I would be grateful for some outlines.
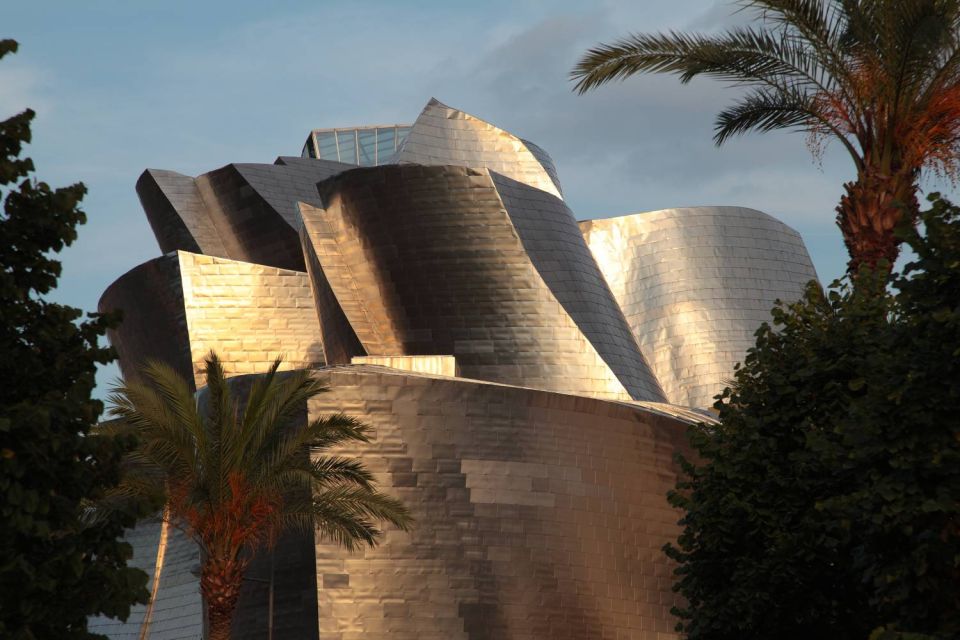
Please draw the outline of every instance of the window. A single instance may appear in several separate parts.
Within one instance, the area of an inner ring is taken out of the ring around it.
[[[357,134],[356,130],[338,130],[336,133],[340,162],[354,164],[359,164],[357,153]]]
[[[359,164],[362,166],[375,166],[377,163],[377,152],[376,145],[377,139],[376,134],[376,130],[372,129],[358,130],[359,156]]]
[[[338,158],[335,134],[332,132],[321,132],[315,134],[318,142],[319,156],[321,159],[332,160],[336,161]]]

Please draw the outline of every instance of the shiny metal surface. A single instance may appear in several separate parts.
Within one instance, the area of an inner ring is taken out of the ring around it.
[[[118,310],[122,311],[122,323],[116,328],[108,331],[107,338],[117,353],[119,368],[125,380],[139,380],[141,367],[146,360],[157,359],[165,362],[188,380],[193,380],[193,364],[181,283],[179,252],[172,252],[133,268],[115,281],[103,293],[98,304],[98,311],[103,312]]]
[[[550,194],[491,171],[494,184],[530,259],[554,295],[634,399],[666,402],[666,397],[640,350],[625,318],[586,244],[572,212],[562,200]]]
[[[313,611],[315,627],[288,627],[280,637],[334,639],[387,637],[400,640],[628,638],[635,640],[676,640],[669,608],[679,601],[672,591],[672,566],[659,549],[678,534],[677,514],[664,497],[677,478],[673,454],[688,451],[684,432],[691,419],[671,417],[637,404],[602,400],[471,380],[407,372],[374,365],[346,365],[317,370],[316,375],[331,389],[308,404],[307,419],[344,410],[375,428],[372,444],[340,448],[337,454],[361,458],[384,490],[403,499],[418,525],[409,533],[387,529],[379,547],[351,553],[318,538],[305,566],[299,540],[281,541],[273,551],[261,553],[250,571],[260,581],[272,560],[277,566],[275,592],[284,613],[276,622],[299,618],[304,610]],[[198,637],[200,602],[196,581],[197,549],[177,531],[168,544],[149,640],[178,640]],[[234,624],[233,638],[262,638],[269,602],[266,588],[246,584],[239,607],[244,624]],[[142,613],[124,625],[114,622],[104,630],[114,638],[134,638]],[[144,528],[145,540],[136,543],[146,566],[157,554],[156,535]],[[233,378],[239,397],[255,376]],[[301,573],[310,568],[310,581]]]
[[[326,304],[319,307],[328,364],[349,363],[347,356],[452,355],[466,377],[600,397],[630,399],[631,395],[561,304],[532,261],[487,169],[401,165],[357,169],[326,180],[318,186],[327,209],[301,206],[305,234],[318,263],[309,273],[323,272],[322,281],[313,278],[317,300],[336,301],[340,311],[328,322]],[[341,322],[341,312],[363,352],[358,354],[335,342],[352,337]],[[661,400],[663,396],[653,395],[641,399]],[[638,352],[636,365],[644,366]]]
[[[765,213],[741,207],[699,207],[667,210],[580,222],[582,232],[624,313],[646,357],[672,403],[707,408],[733,374],[734,366],[754,343],[753,334],[763,321],[768,321],[776,300],[795,301],[801,296],[805,284],[817,276],[799,233]]]
[[[153,260],[130,271],[109,287],[100,301],[99,310],[122,309],[125,319],[118,328],[109,333],[110,342],[117,350],[124,378],[135,379],[143,362],[150,358],[165,360],[199,387],[203,386],[202,368],[205,355],[212,349],[220,354],[227,375],[264,371],[277,355],[285,355],[283,369],[323,365],[322,343],[307,275],[303,273],[180,251]]]
[[[331,161],[282,157],[274,164],[231,164],[196,178],[168,171],[146,170],[137,182],[137,191],[162,251],[182,250],[294,270],[305,270],[297,230],[296,202],[305,201],[319,206],[315,183],[353,166]]]
[[[412,372],[451,377],[459,377],[459,371],[454,356],[359,356],[352,358],[351,364],[358,365],[377,365]]]
[[[240,390],[282,352],[288,367],[314,368],[331,389],[303,409],[311,417],[341,410],[375,426],[374,443],[341,453],[362,458],[388,492],[400,496],[418,519],[412,533],[388,531],[381,547],[353,555],[321,541],[287,536],[253,562],[232,633],[236,640],[265,637],[268,606],[265,576],[275,575],[276,638],[348,640],[388,637],[393,640],[618,638],[673,640],[672,568],[659,549],[677,535],[677,515],[664,498],[677,479],[672,454],[686,450],[685,427],[710,418],[706,408],[777,298],[795,299],[815,273],[797,232],[760,212],[732,207],[677,209],[579,223],[562,200],[556,168],[542,148],[432,99],[409,132],[389,164],[379,154],[379,128],[334,129],[333,142],[356,164],[283,156],[273,165],[231,164],[196,178],[159,170],[146,170],[136,187],[164,255],[128,272],[104,292],[100,309],[123,308],[127,318],[111,335],[125,377],[135,377],[143,358],[160,357],[201,387],[200,363],[210,349],[217,350]],[[147,524],[129,534],[139,566],[161,570],[146,640],[185,640],[202,634],[196,546],[175,532],[160,551],[159,529]],[[95,627],[113,638],[140,638],[142,607],[126,625],[98,618]],[[330,148],[329,131],[316,131],[309,138],[305,154],[325,157],[318,134]]]
[[[414,123],[398,155],[397,162],[427,165],[449,165],[489,169],[562,198],[562,193],[555,168],[545,151],[535,145],[528,146],[525,141],[474,116],[447,106],[432,98]]]
[[[133,548],[133,556],[128,562],[128,566],[136,567],[146,572],[152,585],[159,574],[153,594],[152,612],[149,620],[145,619],[148,605],[133,606],[127,622],[101,617],[91,618],[88,623],[89,631],[105,635],[113,640],[195,640],[202,636],[203,618],[198,575],[200,559],[198,547],[179,529],[170,526],[166,539],[162,535],[162,526],[159,518],[144,521],[123,537]]]
[[[677,514],[664,499],[675,480],[674,452],[685,450],[684,422],[626,404],[473,381],[412,374],[370,366],[346,366],[317,372],[332,390],[310,402],[310,418],[342,409],[374,426],[377,435],[372,446],[343,449],[342,454],[361,457],[387,491],[403,499],[418,522],[412,532],[387,531],[381,547],[352,554],[318,540],[316,553],[320,638],[389,638],[398,640],[627,638],[639,640],[677,639],[669,609],[679,598],[671,590],[672,567],[659,548],[677,534]]]

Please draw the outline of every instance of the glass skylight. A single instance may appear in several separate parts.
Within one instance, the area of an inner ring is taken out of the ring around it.
[[[393,162],[398,151],[410,130],[411,125],[393,125],[352,128],[321,129],[312,131],[303,148],[302,157],[316,158],[363,166],[376,166]]]

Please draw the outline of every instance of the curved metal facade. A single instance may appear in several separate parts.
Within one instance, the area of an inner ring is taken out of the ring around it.
[[[182,250],[294,270],[305,270],[297,232],[298,225],[296,203],[301,201],[319,205],[315,186],[318,181],[353,167],[339,162],[282,157],[274,164],[231,164],[196,178],[169,171],[146,170],[137,182],[137,192],[162,251]]]
[[[806,284],[817,276],[798,232],[758,210],[736,207],[701,207],[666,210],[581,222],[582,232],[622,309],[646,357],[673,404],[708,408],[733,374],[735,364],[741,361],[754,342],[753,335],[761,323],[770,320],[770,311],[778,299],[788,302],[799,300]]]
[[[313,158],[281,157],[273,164],[231,164],[196,178],[150,169],[137,182],[138,193],[164,255],[127,272],[103,293],[100,309],[122,308],[126,319],[111,335],[125,377],[136,378],[144,358],[161,358],[202,388],[202,358],[214,348],[241,392],[280,353],[287,367],[310,368],[332,389],[303,408],[306,417],[343,410],[376,427],[372,444],[339,453],[362,458],[388,492],[402,497],[418,521],[412,533],[388,531],[380,548],[352,554],[308,537],[287,536],[253,560],[234,623],[235,640],[273,637],[300,640],[389,637],[397,640],[619,638],[673,640],[671,567],[659,549],[677,534],[677,516],[664,498],[678,476],[671,457],[686,450],[685,428],[709,417],[704,408],[743,354],[776,298],[795,299],[814,272],[798,234],[763,213],[737,208],[678,209],[579,223],[562,199],[555,165],[542,148],[432,99],[400,145],[400,128],[371,127],[311,133],[306,155],[346,158],[370,168]],[[153,609],[136,609],[127,625],[97,618],[91,626],[115,639],[192,640],[203,632],[195,544],[149,523],[130,533],[135,562],[156,576]]]
[[[476,117],[431,99],[413,125],[398,155],[397,162],[427,165],[448,165],[489,169],[559,197],[562,193],[555,168],[545,151],[534,145],[536,153],[520,138]]]
[[[465,377],[601,397],[631,399],[631,394],[560,302],[528,253],[488,171],[455,167],[430,167],[402,165],[353,170],[318,185],[327,209],[301,208],[303,223],[325,279],[314,287],[318,298],[328,296],[323,287],[329,286],[364,351],[348,355],[453,355]],[[334,359],[334,334],[323,335],[330,364],[349,362]],[[661,400],[654,387],[634,399]],[[634,366],[646,368],[638,350]],[[323,318],[323,328],[332,323]]]
[[[671,589],[671,565],[659,549],[678,534],[677,513],[664,500],[675,479],[674,452],[687,451],[683,424],[638,406],[465,380],[411,374],[384,368],[357,366],[321,370],[317,374],[332,390],[310,401],[310,418],[347,408],[377,430],[374,447],[343,449],[343,454],[362,456],[383,487],[406,502],[418,523],[411,533],[388,531],[381,547],[352,555],[318,539],[316,557],[320,638],[379,637],[424,640],[527,638],[572,639],[629,637],[644,640],[675,638],[669,607],[680,602]]]
[[[220,354],[227,375],[264,371],[279,354],[284,356],[284,369],[318,366],[324,363],[322,342],[308,280],[305,273],[179,251],[155,259],[128,272],[109,287],[100,300],[99,311],[118,309],[123,312],[123,322],[107,334],[116,350],[123,375],[128,379],[137,379],[140,366],[149,358],[168,362],[186,379],[195,381],[197,389],[203,386],[203,360],[211,349]]]
[[[499,174],[491,173],[494,183],[528,256],[553,294],[634,399],[643,400],[666,401],[666,397],[640,350],[625,318],[584,239],[572,212],[562,200],[550,194]]]

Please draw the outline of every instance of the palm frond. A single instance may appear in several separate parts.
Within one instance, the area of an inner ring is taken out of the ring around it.
[[[276,440],[272,449],[261,451],[252,482],[256,484],[270,483],[274,477],[296,469],[308,470],[310,464],[310,452],[323,450],[329,447],[349,441],[369,442],[367,435],[369,427],[354,418],[341,414],[317,418],[304,428],[295,430],[287,430],[286,437]]]
[[[715,123],[715,141],[719,146],[730,137],[754,130],[765,132],[778,129],[808,129],[816,120],[811,108],[810,99],[800,94],[789,96],[763,89],[759,89],[751,92],[734,105],[720,112]]]
[[[274,379],[271,388],[261,396],[262,407],[258,407],[253,416],[244,415],[241,429],[244,435],[243,460],[242,468],[264,468],[264,461],[268,461],[266,467],[275,466],[281,460],[296,453],[299,449],[304,448],[302,429],[295,430],[289,429],[295,417],[306,413],[308,400],[325,389],[312,378],[308,371],[289,372],[281,379]]]
[[[699,75],[746,85],[786,86],[824,91],[834,85],[834,69],[823,62],[805,41],[779,34],[747,28],[741,28],[716,36],[672,32],[644,35],[633,35],[609,45],[601,45],[588,51],[571,73],[572,79],[577,80],[574,89],[581,94],[600,85],[640,73],[674,73],[685,83]]]
[[[154,463],[164,468],[168,473],[183,474],[191,474],[196,468],[196,443],[190,431],[181,427],[177,417],[177,409],[173,410],[155,390],[143,383],[132,382],[115,388],[109,397],[112,404],[110,414],[120,419],[139,434],[149,445],[143,448],[144,453],[149,453]]]
[[[251,384],[242,412],[235,400],[231,382],[227,380],[218,357],[212,352],[205,360],[207,387],[198,404],[186,383],[170,367],[153,362],[144,369],[144,382],[119,385],[111,397],[118,422],[106,425],[102,433],[117,436],[136,432],[139,445],[124,460],[124,483],[101,502],[104,508],[119,508],[135,497],[168,495],[171,522],[189,532],[209,553],[238,554],[241,548],[272,537],[283,527],[298,524],[349,548],[376,543],[381,520],[405,529],[411,523],[410,515],[398,500],[376,490],[373,476],[360,461],[346,456],[310,456],[328,447],[352,441],[369,442],[369,426],[342,414],[323,417],[298,428],[297,421],[306,416],[308,400],[327,389],[307,371],[280,372],[280,359]]]
[[[210,476],[204,484],[215,502],[220,502],[228,499],[230,470],[226,460],[234,454],[230,447],[236,446],[235,435],[238,408],[235,403],[220,360],[216,353],[211,351],[205,359],[205,369],[207,400],[204,412],[205,416],[203,465]]]
[[[381,520],[389,522],[400,530],[408,530],[413,521],[405,508],[399,500],[379,492],[357,487],[334,487],[314,496],[312,500],[292,501],[284,515],[284,524],[302,529],[314,530],[322,537],[350,550],[355,550],[359,543],[373,546],[380,531],[374,523]]]

